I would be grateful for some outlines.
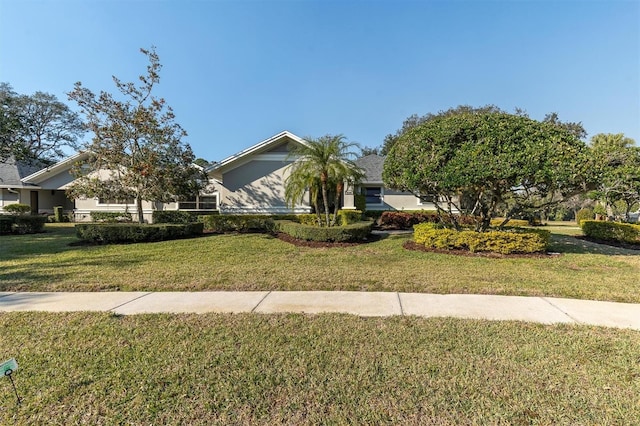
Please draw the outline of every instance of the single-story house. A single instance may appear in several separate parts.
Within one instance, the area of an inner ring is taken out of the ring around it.
[[[208,167],[204,170],[210,179],[208,185],[198,197],[174,203],[163,203],[144,200],[143,211],[144,219],[150,222],[153,210],[182,210],[206,213],[235,214],[307,213],[312,211],[308,200],[292,207],[286,205],[284,183],[288,175],[289,166],[294,160],[289,155],[292,145],[306,143],[303,139],[286,130],[273,136]],[[48,167],[25,167],[14,164],[4,165],[0,170],[0,207],[12,203],[31,204],[33,213],[52,214],[54,206],[63,206],[65,212],[72,213],[75,221],[89,221],[91,211],[129,212],[135,217],[137,211],[134,200],[111,200],[87,197],[68,200],[65,195],[65,190],[74,178],[70,171],[73,165],[87,153],[79,153]],[[382,180],[383,156],[370,155],[358,159],[356,163],[365,171],[366,177],[357,188],[345,186],[343,197],[343,209],[355,209],[355,194],[364,194],[366,201],[366,209],[371,210],[434,210],[434,205],[409,193],[394,191],[384,187]]]

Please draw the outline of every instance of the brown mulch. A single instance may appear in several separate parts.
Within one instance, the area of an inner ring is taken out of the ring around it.
[[[408,250],[445,254],[472,257],[497,258],[549,258],[559,256],[561,253],[535,253],[505,254],[490,252],[471,252],[467,250],[457,249],[453,249],[449,250],[445,249],[430,248],[412,241],[408,241],[403,244],[404,248]]]
[[[378,235],[371,234],[368,239],[354,242],[322,242],[310,241],[302,240],[294,238],[287,234],[282,233],[278,233],[276,237],[281,240],[300,247],[326,248],[341,247],[347,247],[356,246],[369,243],[380,240],[382,238]]]

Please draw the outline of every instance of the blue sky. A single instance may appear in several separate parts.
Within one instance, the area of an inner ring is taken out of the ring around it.
[[[640,1],[355,1],[274,1],[176,1],[58,0],[54,1],[0,0],[0,81],[10,83],[17,93],[50,92],[76,109],[66,96],[77,80],[95,92],[102,90],[115,91],[111,75],[130,82],[145,72],[146,60],[138,48],[156,46],[163,67],[156,95],[164,97],[189,135],[186,139],[198,157],[217,161],[286,129],[302,137],[343,134],[350,140],[371,147],[380,145],[385,135],[396,131],[408,115],[435,112],[462,104],[477,106],[493,104],[512,112],[516,106],[525,109],[533,119],[542,119],[546,113],[557,112],[563,121],[581,121],[589,134],[621,132],[640,143]]]

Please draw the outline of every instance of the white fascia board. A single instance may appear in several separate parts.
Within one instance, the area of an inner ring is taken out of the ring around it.
[[[301,144],[306,144],[305,140],[288,131],[284,131],[277,134],[248,148],[228,157],[212,166],[213,167],[207,169],[207,172],[216,172],[229,165],[241,160],[274,144],[282,138],[287,137]]]
[[[89,155],[88,152],[81,152],[69,157],[68,157],[53,165],[32,174],[20,180],[24,183],[37,183],[39,180],[42,181],[54,175],[63,171],[69,170],[75,161],[77,161],[86,156]]]

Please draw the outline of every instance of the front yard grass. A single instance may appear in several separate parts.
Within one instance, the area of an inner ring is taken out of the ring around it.
[[[0,313],[0,353],[17,359],[20,367],[13,377],[23,402],[17,407],[9,380],[0,378],[0,424],[135,424],[140,425],[163,424],[430,424],[447,425],[474,424],[636,424],[640,416],[640,332],[567,325],[546,326],[535,324],[408,317],[362,318],[346,315],[230,315],[214,314],[117,316],[105,313]]]
[[[76,240],[71,225],[47,226],[48,233],[33,235],[6,236],[0,237],[0,291],[191,291],[214,290],[326,290],[385,291],[440,293],[463,293],[565,297],[640,303],[640,252],[595,244],[566,235],[576,232],[575,227],[557,226],[553,233],[551,250],[562,255],[543,258],[503,258],[463,257],[444,254],[415,252],[404,249],[402,245],[411,236],[394,236],[372,243],[342,248],[317,248],[297,247],[267,235],[215,235],[193,239],[141,244],[99,246],[68,246]]]

